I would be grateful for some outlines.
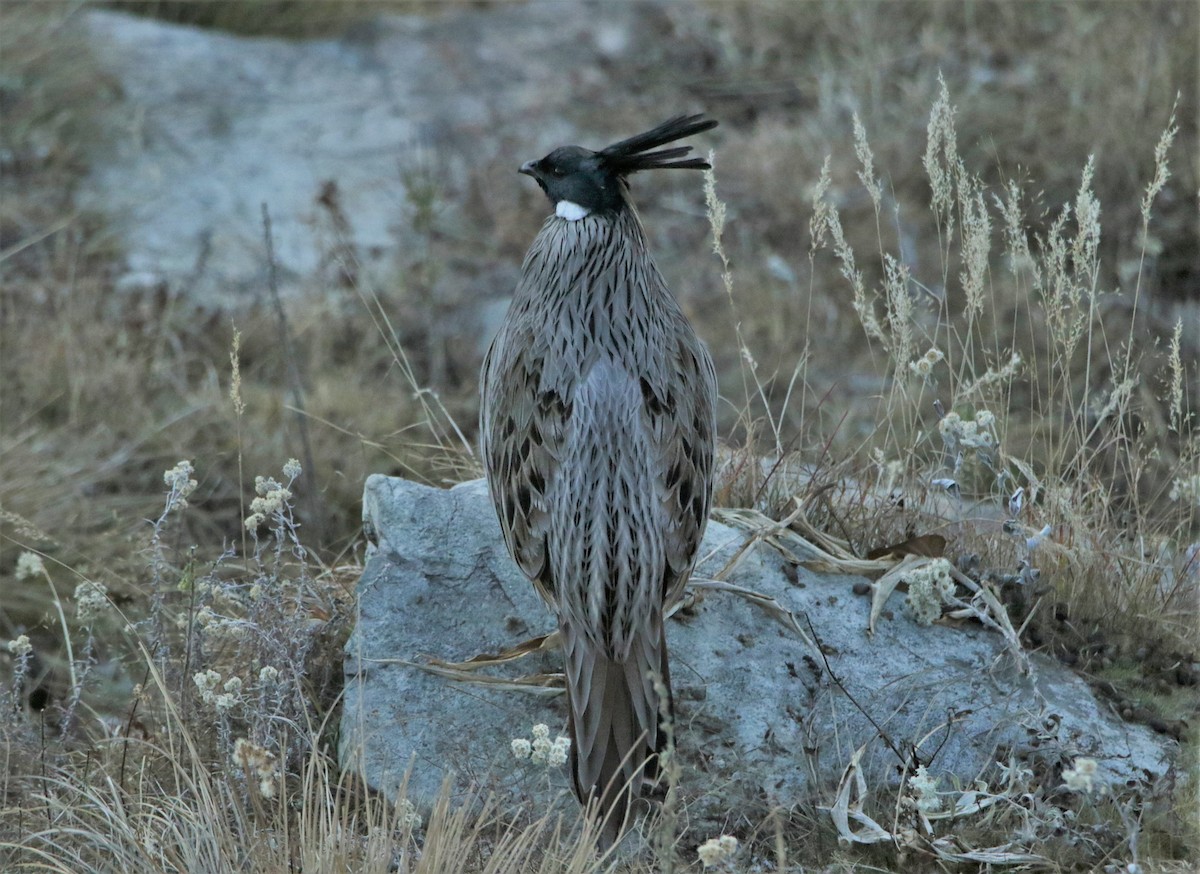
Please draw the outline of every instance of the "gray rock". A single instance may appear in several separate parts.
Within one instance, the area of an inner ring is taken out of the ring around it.
[[[974,624],[920,626],[908,617],[900,594],[894,594],[873,638],[866,633],[870,599],[851,594],[858,577],[813,574],[761,542],[746,552],[727,579],[811,620],[837,682],[798,634],[740,595],[709,589],[668,623],[684,793],[692,823],[820,798],[827,802],[845,766],[862,746],[861,766],[869,784],[896,783],[900,760],[880,736],[881,730],[905,757],[914,746],[946,789],[981,777],[996,785],[995,762],[1011,754],[1038,766],[1054,782],[1077,755],[1098,759],[1100,781],[1152,780],[1167,772],[1174,745],[1143,726],[1123,723],[1101,706],[1083,681],[1055,661],[1030,655],[1026,674],[998,635]],[[428,802],[447,776],[459,792],[473,783],[540,810],[567,795],[566,773],[513,760],[510,739],[529,736],[534,722],[565,734],[565,701],[545,688],[485,687],[429,672],[430,658],[459,663],[481,653],[495,653],[554,629],[554,619],[509,559],[482,480],[442,490],[382,476],[371,476],[364,492],[364,523],[371,545],[358,591],[359,621],[348,644],[341,756],[345,764],[361,764],[372,785],[392,794],[411,763],[410,797]],[[698,578],[717,574],[747,541],[746,533],[714,521],[708,528]],[[509,678],[560,671],[558,653],[542,653],[482,672]]]
[[[512,201],[484,205],[479,234],[495,235],[494,223],[512,214],[521,192],[536,193],[515,180],[519,161],[577,137],[592,141],[578,126],[592,118],[608,137],[621,113],[634,125],[689,107],[677,83],[674,97],[657,106],[621,83],[648,65],[669,21],[657,4],[607,4],[601,16],[591,3],[530,2],[479,9],[463,5],[432,14],[377,16],[337,38],[304,40],[240,37],[92,8],[83,17],[101,70],[120,85],[128,119],[106,144],[94,144],[91,175],[80,193],[81,204],[102,211],[124,244],[130,274],[163,273],[200,303],[242,304],[263,288],[265,268],[261,204],[269,204],[283,290],[320,286],[320,270],[336,275],[329,254],[343,251],[334,222],[317,201],[327,182],[335,183],[360,273],[376,284],[393,277],[404,254],[419,248],[406,191],[413,180],[438,186],[443,221],[457,236],[470,235],[460,220],[464,202],[512,190]]]

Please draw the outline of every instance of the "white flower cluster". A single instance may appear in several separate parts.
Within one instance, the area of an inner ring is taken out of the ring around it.
[[[559,735],[551,742],[548,725],[538,724],[532,727],[532,741],[524,738],[516,738],[511,741],[510,748],[514,757],[521,760],[530,759],[533,764],[544,766],[558,766],[566,763],[570,747],[570,738]]]
[[[1181,477],[1174,480],[1168,497],[1173,501],[1180,501],[1200,507],[1200,472],[1187,478]]]
[[[945,443],[956,451],[960,447],[968,449],[989,449],[995,446],[998,441],[995,432],[995,415],[989,411],[980,409],[975,415],[973,420],[963,419],[958,413],[950,412],[941,418],[937,426]]]
[[[1063,771],[1063,777],[1066,787],[1070,790],[1076,792],[1090,793],[1094,790],[1096,776],[1098,769],[1098,764],[1095,759],[1084,757],[1076,757],[1072,768]]]
[[[188,460],[181,460],[171,469],[163,473],[163,479],[170,492],[167,505],[182,508],[187,507],[187,499],[197,487],[197,481],[191,477],[195,470]]]
[[[921,765],[917,768],[915,773],[908,778],[908,784],[913,796],[913,802],[918,810],[924,814],[934,813],[942,809],[942,801],[938,794],[938,780],[929,775],[925,766]]]
[[[212,703],[217,689],[222,678],[220,673],[210,669],[209,670],[197,673],[193,676],[193,680],[197,688],[201,698],[206,703]]]
[[[32,577],[39,576],[43,576],[45,572],[44,564],[41,556],[34,552],[24,551],[19,556],[16,564],[15,575],[17,580],[21,580]]]
[[[209,606],[205,605],[196,610],[192,616],[182,613],[174,619],[176,626],[181,629],[187,629],[193,622],[195,627],[203,631],[213,643],[235,643],[253,633],[253,625],[247,621],[221,615]]]
[[[704,868],[711,868],[722,864],[734,856],[738,848],[738,839],[731,835],[723,835],[718,838],[709,839],[697,848],[699,859]]]
[[[27,635],[23,634],[8,642],[7,647],[8,651],[19,659],[23,658],[32,652],[33,647]]]
[[[248,530],[255,531],[269,517],[282,512],[292,497],[291,490],[271,477],[258,476],[255,480],[255,488],[257,496],[252,501],[250,505],[251,514],[246,518],[245,525]],[[284,467],[285,476],[293,472],[299,476],[300,466],[293,458]],[[288,479],[295,479],[293,475]]]
[[[242,770],[249,777],[257,777],[260,793],[267,798],[275,797],[277,786],[277,759],[274,753],[244,738],[239,738],[235,743],[232,758],[234,765]]]
[[[193,675],[193,680],[204,703],[213,705],[221,712],[229,711],[242,702],[242,690],[243,684],[241,678],[235,676],[230,678],[221,685],[222,675],[218,672],[210,669]]]
[[[77,617],[82,622],[89,623],[103,612],[109,605],[106,587],[99,583],[90,581],[85,581],[77,586],[74,592],[74,597],[76,604]]]
[[[929,378],[935,365],[942,361],[945,357],[943,353],[935,347],[931,347],[922,357],[914,361],[909,362],[908,366],[910,371],[914,374],[924,379]]]
[[[197,610],[194,620],[199,627],[204,628],[221,621],[221,617],[210,607],[206,605]]]
[[[912,617],[919,625],[930,625],[941,616],[941,608],[945,599],[953,595],[955,586],[951,573],[951,566],[948,560],[940,558],[907,574],[908,591],[906,603]]]

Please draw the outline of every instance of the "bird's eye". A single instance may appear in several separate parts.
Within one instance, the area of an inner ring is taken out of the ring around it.
[[[550,168],[550,174],[557,178],[561,178],[565,176],[565,171],[560,165],[555,165]]]

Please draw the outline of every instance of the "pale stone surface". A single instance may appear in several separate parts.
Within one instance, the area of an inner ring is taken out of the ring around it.
[[[362,764],[372,785],[392,792],[411,760],[410,796],[428,801],[449,773],[459,791],[473,782],[540,809],[568,791],[564,770],[518,766],[510,754],[510,739],[528,736],[533,723],[545,722],[554,734],[565,733],[565,703],[560,696],[479,687],[437,676],[418,668],[431,657],[458,662],[482,652],[499,651],[554,628],[553,618],[508,557],[482,480],[444,490],[375,475],[365,484],[364,523],[372,547],[358,590],[360,617],[347,649],[342,757]],[[728,580],[772,598],[796,614],[808,614],[838,680],[904,752],[917,742],[932,775],[966,784],[980,776],[995,784],[995,761],[1011,751],[1056,773],[1082,754],[1099,760],[1101,780],[1125,783],[1164,775],[1175,745],[1140,725],[1123,723],[1097,700],[1084,682],[1055,661],[1032,656],[1033,676],[1022,676],[998,635],[973,624],[920,626],[909,618],[897,593],[873,638],[866,633],[870,599],[851,594],[856,577],[819,575],[791,565],[769,546],[757,545]],[[865,716],[831,680],[820,659],[797,635],[739,596],[708,590],[698,604],[670,621],[668,629],[683,768],[682,789],[691,817],[718,821],[728,810],[759,811],[821,797],[825,800],[854,751],[865,744],[864,763],[869,781],[896,782],[898,761]],[[705,538],[701,577],[718,571],[745,540],[744,532],[713,522]],[[509,677],[560,670],[557,653],[548,653],[486,671]]]
[[[121,87],[124,120],[92,156],[93,171],[80,193],[81,204],[103,212],[126,252],[129,276],[157,275],[202,304],[237,305],[262,294],[266,272],[261,207],[270,209],[283,290],[312,288],[315,275],[340,251],[339,233],[318,201],[326,183],[335,183],[360,275],[374,283],[394,281],[399,262],[418,245],[406,190],[412,179],[437,186],[439,219],[456,234],[495,234],[495,227],[461,227],[460,220],[496,222],[512,214],[519,196],[537,193],[515,175],[519,164],[567,141],[603,146],[603,139],[689,108],[686,93],[649,101],[621,77],[635,78],[648,62],[648,50],[671,26],[668,13],[657,3],[606,4],[600,16],[591,4],[540,1],[475,8],[466,5],[414,15],[378,15],[337,38],[296,40],[236,36],[93,8],[84,18],[100,68]],[[604,125],[599,132],[578,129],[586,118]],[[458,277],[490,268],[481,261]],[[501,203],[478,203],[499,193]],[[490,247],[475,246],[481,259]],[[511,276],[497,286],[511,288]]]

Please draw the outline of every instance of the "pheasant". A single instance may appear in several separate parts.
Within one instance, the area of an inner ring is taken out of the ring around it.
[[[481,448],[490,492],[509,552],[556,614],[564,656],[569,718],[571,776],[576,797],[601,821],[603,836],[614,842],[628,825],[631,801],[658,775],[658,759],[667,739],[660,720],[673,711],[663,611],[679,599],[693,569],[711,506],[717,381],[712,360],[656,268],[626,180],[632,173],[656,169],[709,169],[706,160],[688,156],[691,146],[659,147],[714,128],[717,121],[693,115],[674,118],[651,130],[596,151],[568,145],[519,168],[535,180],[554,207],[528,251],[508,314],[485,356],[481,378]]]

